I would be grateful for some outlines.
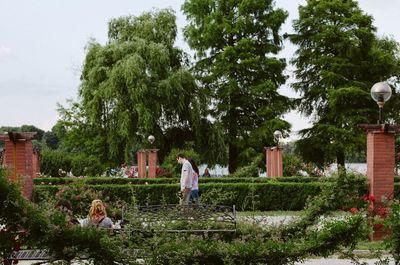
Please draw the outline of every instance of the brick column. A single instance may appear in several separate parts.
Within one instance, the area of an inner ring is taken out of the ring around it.
[[[149,149],[148,152],[148,158],[149,160],[148,165],[149,163],[148,176],[150,178],[155,178],[156,176],[156,172],[157,154],[158,149]]]
[[[399,131],[400,127],[396,125],[380,124],[373,125],[363,124],[359,126],[366,131],[367,135],[367,173],[369,185],[369,193],[374,195],[378,204],[383,199],[393,199],[394,191],[394,181],[395,159],[395,134]]]
[[[378,203],[385,199],[392,199],[394,190],[394,179],[395,157],[395,133],[373,132],[367,132],[367,173],[369,184],[369,192],[375,196]]]
[[[33,165],[33,170],[34,178],[37,177],[37,174],[40,173],[40,153],[38,151],[34,151],[32,155]]]
[[[269,147],[265,148],[266,152],[266,161],[267,177],[278,177],[283,176],[282,155],[282,148],[278,147]]]
[[[394,195],[394,181],[395,159],[395,134],[399,131],[400,127],[398,125],[380,124],[373,125],[369,124],[361,124],[360,127],[366,131],[367,135],[367,174],[369,186],[369,194],[374,195],[375,199],[374,205],[378,207],[381,205],[382,201],[386,199],[393,199]],[[391,232],[387,230],[382,230],[380,231],[376,231],[370,235],[370,240],[381,240]]]
[[[146,178],[146,159],[146,151],[144,150],[140,150],[137,152],[138,170],[138,178]]]
[[[5,155],[3,160],[3,164],[9,169],[9,176],[8,176],[10,180],[19,182],[21,185],[22,192],[26,199],[30,199],[32,194],[33,188],[33,179],[37,172],[34,171],[33,164],[33,146],[31,141],[36,133],[28,132],[23,132],[19,133],[15,132],[11,132],[6,135],[0,135],[0,140],[3,140],[5,144]]]

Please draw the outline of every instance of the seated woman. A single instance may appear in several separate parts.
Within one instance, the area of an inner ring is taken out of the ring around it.
[[[81,224],[82,227],[94,227],[107,228],[111,228],[113,227],[113,223],[112,221],[107,215],[104,205],[101,200],[97,199],[93,200],[90,208],[88,217],[84,219],[82,223]]]

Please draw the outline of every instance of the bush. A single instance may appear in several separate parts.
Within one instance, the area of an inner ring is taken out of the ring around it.
[[[187,158],[191,158],[195,161],[197,165],[200,165],[200,155],[196,153],[193,149],[185,149],[183,150],[179,149],[172,149],[171,151],[166,157],[162,166],[165,170],[172,173],[172,175],[179,174],[181,169],[181,165],[177,163],[176,156],[181,153],[185,155]]]
[[[284,154],[283,159],[283,176],[295,176],[299,175],[303,165],[303,163],[300,157],[297,156],[292,154]]]
[[[201,199],[203,203],[216,204],[235,205],[238,210],[258,210],[262,211],[271,210],[302,210],[308,197],[312,197],[319,193],[321,189],[321,185],[328,185],[330,184],[312,183],[279,183],[271,182],[269,183],[209,183],[201,185],[200,189],[202,194]],[[179,200],[176,194],[179,189],[178,179],[176,184],[159,184],[137,185],[133,184],[127,185],[106,184],[98,185],[86,185],[82,188],[86,191],[92,190],[93,193],[101,193],[103,197],[113,201],[124,201],[128,203],[132,203],[132,198],[135,198],[137,203],[141,205],[150,204],[177,204]],[[34,199],[38,204],[49,196],[54,195],[61,189],[57,186],[47,185],[35,185],[34,190]],[[69,186],[80,185],[82,184],[72,184]],[[70,196],[71,197],[79,195],[78,193]],[[252,206],[257,205],[255,209]],[[288,194],[292,196],[285,196]]]
[[[60,176],[59,170],[70,172],[77,176],[84,175],[92,175],[101,174],[105,169],[105,168],[96,157],[84,154],[76,154],[68,153],[56,150],[44,149],[41,154],[41,172],[47,175],[51,176],[56,177]]]
[[[177,175],[173,178],[123,178],[101,177],[72,178],[58,177],[43,177],[34,179],[34,185],[59,185],[68,184],[77,181],[82,181],[86,184],[100,185],[101,184],[117,184],[121,185],[126,184],[173,184],[179,182],[179,176]],[[297,177],[289,177],[269,178],[259,177],[253,178],[233,177],[230,176],[226,177],[219,178],[205,177],[200,177],[199,180],[200,185],[208,183],[253,183],[284,182],[294,182],[298,183],[317,182],[329,182],[333,181],[333,178],[325,178],[305,177],[301,176]]]
[[[234,172],[231,176],[235,178],[250,177],[258,177],[259,173],[259,170],[258,165],[261,161],[263,157],[262,155],[258,155],[260,156],[256,156],[250,164],[246,166],[241,167]]]

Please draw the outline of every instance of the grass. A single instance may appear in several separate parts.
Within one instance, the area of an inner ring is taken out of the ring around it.
[[[356,247],[357,250],[367,250],[374,251],[385,250],[385,246],[384,241],[361,241],[363,242],[359,242]]]

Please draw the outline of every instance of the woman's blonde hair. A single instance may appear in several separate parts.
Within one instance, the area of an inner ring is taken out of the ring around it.
[[[89,212],[89,217],[90,219],[94,219],[94,217],[98,216],[102,216],[106,217],[107,215],[105,207],[102,201],[98,199],[96,199],[92,201],[91,206]]]

